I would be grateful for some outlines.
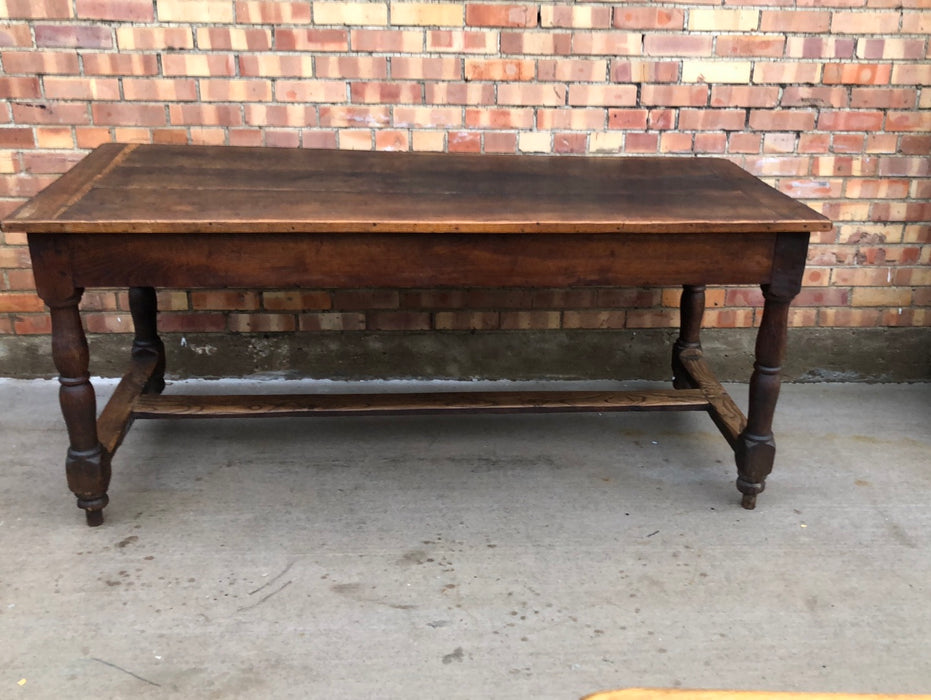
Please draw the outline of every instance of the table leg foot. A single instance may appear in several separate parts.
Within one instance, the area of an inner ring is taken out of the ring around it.
[[[103,507],[108,500],[106,496],[103,497],[104,505],[97,507],[91,507],[96,505],[96,501],[86,501],[82,499],[78,499],[78,507],[85,510],[86,523],[88,527],[97,527],[102,525],[104,521]]]
[[[88,526],[97,526],[103,523],[103,508],[110,502],[106,491],[110,481],[111,473],[109,457],[99,445],[94,449],[85,451],[69,449],[66,460],[66,470],[69,487],[77,498],[77,506],[85,510]]]

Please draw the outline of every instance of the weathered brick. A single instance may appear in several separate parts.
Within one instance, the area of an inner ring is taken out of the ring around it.
[[[34,77],[0,77],[0,99],[20,99],[25,98],[29,99],[39,97],[41,93],[39,79]]]
[[[236,23],[275,24],[306,24],[311,22],[311,3],[303,2],[292,2],[264,0],[260,1],[236,1],[235,6]]]
[[[729,31],[752,31],[758,29],[760,18],[760,11],[753,9],[717,9],[692,9],[689,14],[688,29],[694,31],[724,32]]]
[[[319,107],[319,113],[320,125],[324,127],[342,127],[363,126],[376,127],[390,124],[390,117],[389,108],[382,106],[358,106],[338,105]],[[413,119],[413,126],[417,120]]]
[[[722,35],[717,38],[715,52],[716,56],[747,56],[782,57],[786,41],[784,37],[768,35]]]
[[[566,28],[586,28],[591,29],[611,27],[611,7],[555,5],[543,4],[540,8],[540,25],[545,28],[553,27]]]
[[[116,29],[117,43],[120,50],[171,50],[190,49],[194,47],[192,31],[187,27],[145,27],[121,26]]]
[[[831,15],[830,11],[800,10],[762,10],[759,29],[764,32],[775,32],[813,34],[824,33],[829,30]]]
[[[71,128],[66,126],[64,127],[35,127],[35,134],[36,146],[41,149],[58,149],[73,150],[76,146],[74,136]]]
[[[455,83],[441,82],[439,83],[427,83],[424,87],[424,100],[427,104],[436,105],[490,105],[494,103],[495,95],[495,90],[493,85],[486,83]]]
[[[889,83],[892,70],[891,64],[877,64],[859,63],[845,64],[829,63],[824,65],[823,74],[823,83],[828,84],[853,84],[876,85]]]
[[[442,311],[435,314],[434,324],[436,329],[441,330],[494,330],[499,328],[500,316],[497,311],[479,311],[465,310],[463,311]]]
[[[305,331],[360,331],[366,329],[366,320],[364,314],[356,312],[320,312],[320,313],[300,314],[300,330]]]
[[[338,132],[339,140],[339,148],[345,150],[356,150],[369,151],[373,149],[373,143],[374,131],[365,129],[342,129]]]
[[[34,27],[36,47],[87,48],[111,48],[113,44],[113,38],[110,28],[103,26],[72,24],[74,25],[54,24],[48,25],[40,24]]]
[[[535,67],[535,61],[515,59],[465,59],[465,80],[516,81],[526,81],[534,79]]]
[[[516,33],[512,32],[502,32],[500,38],[500,49],[502,54],[521,54],[550,56],[555,55],[568,55],[573,53],[574,47],[573,35],[568,33],[554,32],[541,33],[531,32]],[[496,47],[492,46],[488,53],[494,52]],[[428,50],[430,49],[428,35]]]
[[[390,23],[394,25],[423,26],[464,26],[464,11],[461,3],[438,3],[406,2],[400,3],[396,2],[391,4]]]
[[[648,56],[707,56],[712,53],[713,37],[700,35],[668,34],[646,34],[643,39],[643,53]]]
[[[459,58],[431,58],[392,56],[390,60],[390,69],[392,78],[396,79],[453,80],[459,80],[463,78],[463,60]],[[319,73],[321,59],[317,58],[318,74]],[[369,77],[387,77],[387,75],[373,75]],[[348,77],[356,77],[349,74]]]
[[[164,75],[169,76],[218,77],[236,75],[236,66],[233,54],[216,53],[206,54],[169,54],[162,55],[162,67]],[[240,61],[248,61],[253,55],[240,56]],[[242,75],[256,75],[247,71],[242,69]]]
[[[260,308],[260,301],[258,293],[253,291],[231,290],[196,290],[191,292],[190,297],[191,309],[196,310],[256,310]]]
[[[914,109],[918,102],[918,90],[911,88],[853,88],[850,92],[850,106],[857,108],[894,109]]]
[[[613,14],[613,26],[622,29],[645,29],[670,31],[684,29],[684,11],[680,9],[669,8],[637,7],[626,5],[621,7],[615,7]]]
[[[150,22],[154,20],[153,3],[149,0],[76,0],[77,17],[81,18],[117,21],[142,22]]]
[[[864,149],[866,134],[850,134],[838,133],[832,135],[832,151],[835,153],[862,153]]]
[[[883,113],[879,111],[830,110],[821,112],[818,121],[818,129],[829,131],[871,131],[881,129],[883,122]]]
[[[272,90],[271,81],[254,79],[219,79],[200,79],[199,83],[201,100],[209,102],[214,101],[249,102],[268,101],[272,98]]]
[[[155,79],[151,78],[141,79],[123,78],[123,92],[125,100],[154,101],[164,101],[169,102],[197,100],[197,87],[194,79]]]
[[[331,80],[277,80],[275,87],[275,100],[283,102],[347,102],[347,86],[345,81]]]
[[[289,314],[259,313],[244,314],[240,313],[230,313],[228,319],[228,329],[235,333],[252,333],[287,332],[294,331],[297,327],[296,316]]]
[[[370,330],[403,331],[429,330],[431,326],[431,315],[425,312],[405,311],[381,311],[366,313],[366,327]]]
[[[161,105],[116,103],[94,103],[91,108],[94,123],[98,125],[111,125],[116,126],[125,125],[162,126],[166,124],[165,108]]]
[[[732,153],[760,153],[762,145],[762,138],[760,134],[746,133],[732,133],[728,135],[728,151]]]
[[[90,78],[68,77],[49,77],[44,78],[44,84],[46,96],[51,99],[74,100],[120,100],[120,87],[119,80],[115,78]]]
[[[615,56],[622,55],[641,55],[643,51],[643,37],[640,33],[620,32],[577,32],[572,35],[572,53],[579,54]]]
[[[34,138],[34,134],[32,128],[26,127],[0,127],[0,148],[30,148],[35,145]]]
[[[681,109],[679,115],[679,129],[700,131],[719,130],[736,131],[744,128],[746,119],[746,110],[738,109]]]
[[[833,12],[831,23],[831,32],[841,34],[845,33],[854,34],[894,34],[898,31],[900,19],[900,12],[878,12],[844,11]]]
[[[0,17],[7,19],[68,19],[73,17],[71,0],[5,0],[0,6]]]
[[[194,3],[189,0],[156,0],[159,22],[212,23],[233,23],[233,3],[229,0],[198,0]]]
[[[170,121],[172,125],[236,126],[242,125],[242,108],[238,105],[219,105],[195,103],[197,104],[173,104],[169,106]]]
[[[931,63],[926,62],[919,64],[896,64],[892,69],[890,83],[900,85],[931,85]]]
[[[643,85],[641,91],[641,103],[645,105],[688,106],[702,106],[707,103],[709,92],[708,86],[704,85],[683,86],[677,85]]]
[[[24,74],[28,75],[45,74],[76,74],[80,72],[80,67],[77,54],[73,52],[29,51],[8,51],[2,51],[2,60],[4,72],[8,75]]]
[[[413,130],[411,133],[411,150],[427,152],[444,152],[446,149],[446,136],[445,132],[437,130]]]
[[[471,129],[533,129],[534,114],[532,109],[466,109],[465,114],[465,125]]]
[[[597,105],[602,106],[634,106],[637,102],[637,90],[635,85],[570,85],[569,92],[569,104],[575,106]]]
[[[537,25],[537,12],[536,5],[526,4],[493,4],[467,3],[465,9],[466,26],[493,27],[533,27]]]
[[[854,57],[856,43],[854,38],[813,36],[800,37],[792,36],[787,38],[785,50],[786,57],[793,58],[818,59],[836,58],[843,59],[850,59]]]
[[[276,29],[274,37],[275,41],[275,48],[282,51],[345,52],[349,50],[349,35],[346,30],[338,29]]]
[[[460,108],[448,108],[430,106],[426,107],[398,107],[393,110],[394,116],[394,125],[399,127],[420,128],[455,127],[462,125],[462,114]]]
[[[931,112],[925,111],[915,111],[901,112],[889,111],[886,116],[885,127],[887,131],[894,132],[910,131],[921,132],[927,132],[931,131]]]
[[[682,82],[689,83],[699,82],[704,83],[749,83],[753,64],[748,61],[696,61],[689,60],[683,61],[682,72]]]
[[[481,152],[482,146],[482,132],[449,131],[447,139],[449,153],[477,153]]]
[[[573,108],[551,109],[537,108],[537,128],[541,130],[563,129],[576,130],[605,129],[605,111],[601,109],[583,109]]]
[[[350,101],[356,103],[420,104],[424,101],[420,85],[416,83],[382,82],[352,82],[350,86]]]
[[[31,25],[26,23],[4,23],[0,25],[0,47],[33,47],[33,39]]]
[[[375,132],[375,150],[380,151],[406,151],[410,150],[410,141],[408,131],[404,130],[394,130],[382,129]]]
[[[245,123],[250,125],[265,126],[275,126],[302,127],[315,126],[317,122],[316,110],[313,106],[305,105],[261,104],[254,103],[244,105]]]
[[[659,152],[659,134],[655,133],[650,133],[628,132],[625,137],[625,152],[632,153],[655,154]]]
[[[350,42],[353,51],[360,52],[385,53],[417,53],[423,50],[424,37],[422,31],[402,30],[390,30],[360,29],[350,31]]]
[[[567,90],[565,85],[557,84],[552,85],[518,84],[503,84],[498,87],[498,103],[504,105],[553,106],[566,105]]]
[[[715,107],[736,106],[745,107],[775,107],[779,101],[779,87],[720,85],[716,85],[711,87],[711,95],[710,106]]]
[[[862,38],[857,41],[856,57],[871,60],[889,60],[896,59],[919,60],[926,57],[926,44],[924,39],[897,39],[885,38],[881,39],[871,38]]]
[[[240,28],[204,27],[196,30],[198,48],[206,50],[264,51],[272,47],[272,39],[270,30],[254,28],[244,29]]]
[[[611,70],[611,82],[659,83],[666,82],[673,83],[679,80],[680,65],[679,61],[661,61],[625,60],[612,61]]]
[[[566,59],[541,60],[537,62],[537,79],[542,82],[549,81],[584,82],[603,82],[607,75],[607,61],[603,59]]]
[[[387,24],[388,11],[387,4],[382,2],[340,2],[318,1],[313,3],[313,20],[316,25],[365,25],[370,26]]]
[[[388,77],[388,59],[384,57],[346,56],[323,56],[314,57],[316,71],[315,75],[319,78],[332,78],[349,79],[356,78],[375,79]],[[274,56],[275,61],[270,64],[281,71],[280,75],[292,75],[306,77],[311,75],[309,68],[311,56],[303,55],[295,57],[283,56]],[[258,56],[260,70],[265,70],[265,74],[270,75],[267,67],[262,66],[262,61],[269,62],[270,56]],[[392,70],[393,78],[403,77]],[[392,60],[392,69],[396,66]],[[416,77],[427,77],[420,75]]]
[[[759,62],[754,65],[752,82],[758,84],[774,83],[779,84],[816,84],[820,82],[822,69],[821,65],[816,63]]]
[[[613,129],[625,130],[642,129],[647,128],[647,110],[643,109],[613,109],[608,111],[608,128]]]
[[[120,75],[137,76],[156,75],[158,71],[158,63],[156,54],[120,53],[82,53],[81,58],[84,68],[85,75]],[[171,54],[167,54],[162,57],[164,62],[181,57]]]
[[[840,108],[848,106],[848,91],[844,88],[822,87],[808,87],[788,86],[784,89],[781,104],[785,107],[792,107],[805,106],[825,108]]]

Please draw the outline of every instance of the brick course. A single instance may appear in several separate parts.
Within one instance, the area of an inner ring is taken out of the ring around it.
[[[728,158],[836,220],[834,232],[813,236],[806,281],[789,321],[795,326],[931,325],[931,24],[926,1],[678,0],[657,6],[648,4],[487,1],[274,2],[263,0],[8,0],[0,4],[0,213],[7,214],[95,146],[109,141],[534,154],[705,154]],[[218,292],[161,291],[164,330],[179,332],[245,332],[516,329],[605,329],[676,325],[677,290],[230,290]],[[35,298],[24,236],[5,233],[0,241],[0,334],[48,334],[48,318]],[[749,327],[760,322],[758,289],[710,290],[706,326]],[[89,290],[85,303],[93,332],[130,332],[124,297]]]

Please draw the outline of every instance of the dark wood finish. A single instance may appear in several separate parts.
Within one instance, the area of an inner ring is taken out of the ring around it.
[[[674,387],[678,389],[692,388],[697,385],[691,380],[681,362],[681,354],[686,351],[696,351],[700,354],[701,350],[700,335],[701,324],[705,306],[705,285],[684,285],[680,300],[680,334],[673,347],[672,366]]]
[[[824,229],[825,219],[767,186],[725,159],[710,158],[612,158],[542,157],[350,152],[216,147],[107,144],[90,155],[76,174],[52,185],[4,223],[11,230],[53,233],[267,233],[271,232],[568,233],[726,233],[805,232]]]
[[[132,408],[133,415],[140,418],[169,417],[208,418],[232,418],[249,416],[293,416],[312,415],[325,416],[464,413],[563,412],[596,412],[678,410],[687,411],[708,409],[709,403],[701,391],[651,391],[642,392],[566,392],[554,391],[532,392],[460,392],[326,395],[192,395],[140,396]]]
[[[831,222],[723,159],[479,156],[106,144],[10,216],[3,228],[28,234],[38,292],[51,311],[53,356],[62,380],[61,402],[70,442],[66,464],[69,484],[92,525],[102,522],[112,456],[135,418],[160,416],[355,415],[362,413],[509,411],[707,410],[734,450],[745,507],[752,507],[772,467],[774,448],[771,426],[784,350],[788,306],[800,286],[809,232],[830,230]],[[541,286],[654,285],[683,284],[681,332],[673,350],[674,390],[657,392],[525,392],[387,396],[163,397],[164,348],[157,332],[156,287],[188,287]],[[760,284],[766,297],[746,420],[702,358],[700,332],[705,284]],[[77,307],[84,287],[128,287],[135,331],[131,367],[98,420],[88,372],[88,349]]]

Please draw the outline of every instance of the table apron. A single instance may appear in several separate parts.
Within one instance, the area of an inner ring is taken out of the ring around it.
[[[757,234],[361,234],[52,234],[30,234],[30,245],[37,249],[50,246],[65,258],[75,287],[242,287],[271,288],[437,287],[628,286],[696,284],[767,284],[773,279],[775,245],[779,237],[797,235],[766,232]]]

